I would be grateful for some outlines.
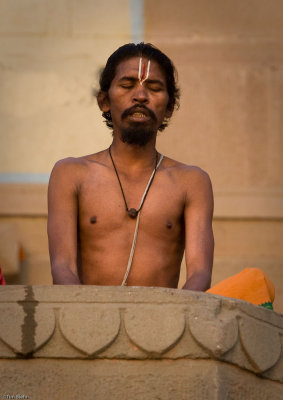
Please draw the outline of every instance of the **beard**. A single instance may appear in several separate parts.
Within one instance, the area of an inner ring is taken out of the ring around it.
[[[124,128],[122,131],[122,142],[133,145],[145,146],[154,136],[157,130],[153,128],[157,120],[156,115],[144,105],[136,105],[124,111],[121,118],[124,119],[129,115],[134,112],[138,109],[142,109],[146,110],[148,115],[151,117],[151,121],[144,124],[137,122],[131,122],[129,126]]]
[[[145,146],[154,136],[155,132],[155,130],[151,127],[140,126],[140,122],[136,124],[132,124],[132,126],[124,129],[122,132],[122,141],[125,143],[133,145],[137,145],[141,147]]]

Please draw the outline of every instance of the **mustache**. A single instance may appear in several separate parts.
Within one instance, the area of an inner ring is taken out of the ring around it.
[[[146,107],[146,106],[142,104],[140,105],[135,105],[127,109],[122,113],[121,118],[122,119],[124,119],[135,112],[139,112],[143,110],[144,110],[146,115],[150,116],[151,119],[155,122],[157,122],[157,118],[153,111]]]

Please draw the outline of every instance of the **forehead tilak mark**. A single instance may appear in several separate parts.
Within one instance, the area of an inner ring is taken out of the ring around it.
[[[145,74],[146,66],[145,62],[143,62],[143,58],[141,56],[139,62],[139,63],[139,67],[138,78],[141,86],[142,84],[143,86],[144,81],[148,79],[150,68],[150,60],[148,60],[147,65],[147,70]]]

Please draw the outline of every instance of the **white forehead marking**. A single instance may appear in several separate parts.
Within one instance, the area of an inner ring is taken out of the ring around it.
[[[139,63],[139,67],[138,78],[141,86],[148,78],[150,69],[150,60],[148,60],[147,65],[147,71],[145,75],[145,70],[146,69],[142,68],[143,64],[143,60],[141,56],[140,58]]]

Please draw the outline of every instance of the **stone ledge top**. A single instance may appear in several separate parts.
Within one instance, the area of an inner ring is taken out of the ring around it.
[[[4,286],[0,288],[0,357],[12,359],[20,358],[107,359],[135,359],[139,360],[152,359],[211,359],[228,363],[275,381],[283,382],[283,359],[282,355],[283,315],[242,301],[200,292],[161,288],[131,287],[68,286]]]
[[[157,287],[126,286],[128,287],[112,286],[78,285],[35,285],[31,286],[19,285],[7,285],[5,286],[0,286],[0,303],[17,303],[20,301],[33,301],[43,303],[121,303],[136,304],[140,303],[147,304],[179,304],[188,305],[195,302],[206,307],[210,304],[220,304],[229,309],[236,309],[277,326],[283,328],[283,314],[278,313],[250,303],[242,300],[220,296],[203,292]],[[31,288],[30,292],[27,288]]]

